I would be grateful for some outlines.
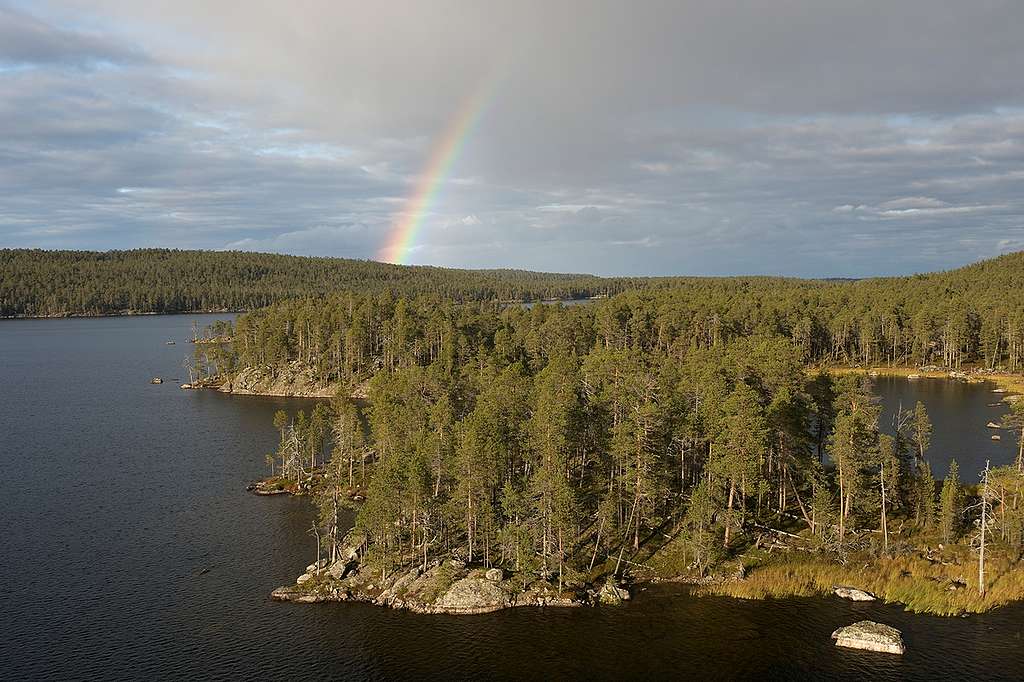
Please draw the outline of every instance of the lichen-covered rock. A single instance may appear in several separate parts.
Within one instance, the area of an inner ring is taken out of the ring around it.
[[[500,582],[504,579],[504,574],[501,568],[491,568],[486,572],[485,577],[488,580],[495,583]]]
[[[277,587],[271,594],[272,599],[280,601],[292,601],[299,592],[293,587],[291,586]]]
[[[836,640],[836,646],[880,652],[899,654],[904,654],[905,648],[900,631],[887,625],[865,620],[839,629],[832,633],[832,638]]]
[[[601,589],[599,595],[599,600],[602,604],[613,605],[621,604],[621,602],[630,598],[629,590],[617,586],[610,582],[606,582]]]
[[[475,578],[464,578],[453,583],[446,593],[437,600],[436,606],[449,612],[477,613],[495,610],[507,607],[509,603],[509,597],[499,586],[485,579]]]
[[[870,592],[847,586],[836,586],[833,588],[835,596],[854,601],[874,601],[878,598]]]
[[[306,567],[306,572],[309,573],[315,574],[326,568],[328,563],[328,559],[320,559],[320,560]]]

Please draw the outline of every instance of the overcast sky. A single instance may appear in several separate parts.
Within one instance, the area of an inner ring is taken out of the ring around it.
[[[975,0],[611,2],[546,0],[232,2],[212,0],[0,1],[0,247],[108,249],[159,246],[375,258],[401,215],[435,144],[468,98],[483,97],[484,105],[427,214],[409,262],[462,267],[508,267],[607,274],[772,274],[842,276],[897,274],[951,267],[1024,247],[1024,2]]]

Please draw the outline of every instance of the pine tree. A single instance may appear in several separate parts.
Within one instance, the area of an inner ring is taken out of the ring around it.
[[[955,542],[959,538],[960,518],[962,511],[962,493],[959,478],[959,466],[954,458],[950,464],[949,471],[944,481],[940,499],[939,527],[943,541],[948,544]]]

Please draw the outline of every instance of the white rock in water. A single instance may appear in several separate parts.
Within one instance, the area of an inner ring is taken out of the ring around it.
[[[840,628],[833,632],[832,638],[836,640],[836,646],[857,649],[896,654],[904,654],[905,648],[900,631],[889,626],[871,621],[861,621],[851,625]]]
[[[834,586],[834,594],[842,598],[854,601],[876,601],[876,596],[866,591],[851,587],[845,586]]]

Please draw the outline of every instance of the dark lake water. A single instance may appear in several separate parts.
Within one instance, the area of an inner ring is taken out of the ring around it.
[[[1020,679],[1024,674],[1024,605],[961,620],[907,615],[897,607],[812,599],[759,602],[689,596],[683,587],[651,587],[623,609],[520,609],[465,617],[424,616],[350,604],[296,605],[270,602],[269,591],[292,580],[312,558],[311,512],[303,500],[253,497],[243,486],[264,472],[264,456],[276,437],[270,420],[275,409],[304,403],[178,390],[192,316],[0,322],[0,540],[0,674],[6,679],[70,678],[373,679],[663,679]],[[904,657],[835,649],[828,637],[833,629],[863,618],[881,620],[903,630],[909,649]],[[958,431],[958,402],[923,383],[916,387],[936,416],[936,448],[969,450],[970,442],[938,443],[947,426]],[[932,395],[950,409],[939,419]],[[168,380],[160,386],[147,383],[155,374]]]
[[[883,397],[883,414],[881,420],[884,429],[891,426],[899,409],[913,410],[918,400],[924,403],[933,425],[932,444],[926,454],[936,478],[943,478],[948,470],[950,460],[956,458],[963,481],[976,484],[987,460],[995,467],[1015,461],[1017,438],[1011,431],[987,428],[987,422],[999,423],[1008,410],[1008,404],[1002,401],[1004,395],[992,391],[998,387],[990,382],[978,384],[931,378],[912,380],[890,377],[874,378],[874,391]],[[1001,435],[999,441],[990,440],[993,434]]]

